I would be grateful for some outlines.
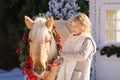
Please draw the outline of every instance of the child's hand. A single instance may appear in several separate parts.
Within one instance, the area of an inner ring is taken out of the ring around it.
[[[63,60],[63,59],[60,55],[55,61],[54,59],[54,64],[60,64],[58,65],[62,64]]]

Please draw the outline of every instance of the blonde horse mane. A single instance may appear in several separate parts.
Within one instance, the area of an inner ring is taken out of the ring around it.
[[[47,19],[41,18],[37,18],[35,21],[35,23],[32,28],[31,37],[31,39],[36,41],[39,42],[40,41],[44,41],[45,39],[44,35],[45,37],[45,33],[47,33],[47,28],[45,24],[46,20]],[[44,32],[43,33],[43,31],[44,31]],[[37,40],[35,40],[35,39],[36,39]]]

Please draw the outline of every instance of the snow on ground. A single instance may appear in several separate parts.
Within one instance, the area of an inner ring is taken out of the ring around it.
[[[0,80],[25,80],[24,77],[25,76],[21,73],[20,69],[16,68],[10,71],[5,71],[0,69]]]

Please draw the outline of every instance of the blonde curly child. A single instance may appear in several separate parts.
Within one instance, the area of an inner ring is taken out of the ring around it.
[[[71,21],[71,31],[72,33],[67,40],[64,45],[63,50],[61,54],[61,58],[62,56],[64,60],[61,66],[60,70],[58,74],[57,80],[90,80],[90,69],[93,56],[95,54],[96,50],[96,46],[95,42],[92,37],[91,34],[91,23],[88,17],[83,13],[79,13],[73,17]]]

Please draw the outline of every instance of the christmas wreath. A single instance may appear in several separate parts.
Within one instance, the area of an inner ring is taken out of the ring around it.
[[[23,36],[18,44],[18,48],[17,48],[16,52],[19,56],[20,66],[21,70],[24,75],[27,75],[26,80],[38,80],[38,77],[34,74],[33,69],[33,64],[32,59],[29,53],[29,46],[30,48],[29,44],[30,40],[29,39],[29,31],[31,31],[27,28],[25,28],[25,31]],[[59,34],[57,33],[56,28],[57,27],[53,26],[52,33],[56,42],[57,49],[58,53],[57,51],[58,57],[60,54],[59,53],[61,52],[62,48],[61,44],[60,46],[61,39]],[[47,63],[46,65],[47,67],[46,66],[46,71],[49,71],[52,65],[52,64]]]

